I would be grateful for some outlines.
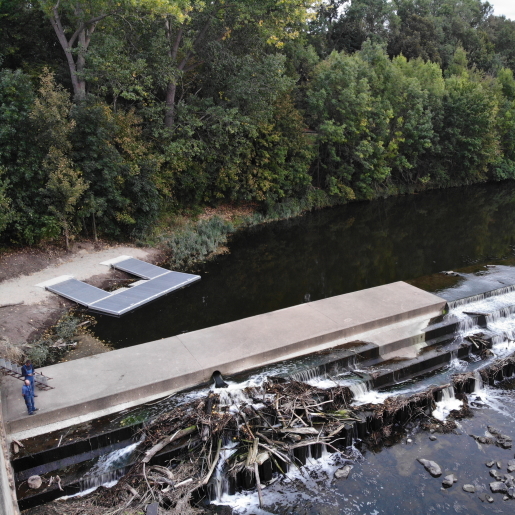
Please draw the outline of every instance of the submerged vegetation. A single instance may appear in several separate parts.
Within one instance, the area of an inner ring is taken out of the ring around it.
[[[126,1],[62,2],[7,0],[0,7],[0,244],[30,244],[63,237],[67,245],[74,236],[145,240],[159,221],[193,207],[254,202],[258,207],[254,220],[290,217],[304,210],[411,191],[515,178],[515,22],[493,15],[491,5],[480,0],[324,0],[177,2]],[[187,229],[168,243],[177,251],[177,262],[187,264],[195,254],[204,255],[229,229],[215,223]]]

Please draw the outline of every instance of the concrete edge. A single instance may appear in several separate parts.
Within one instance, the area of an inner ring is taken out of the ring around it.
[[[3,399],[4,391],[2,390],[0,397],[0,512],[3,515],[20,515],[15,488],[14,475],[10,462],[10,455],[4,423],[4,417],[3,410],[4,404]]]
[[[217,364],[214,369],[201,369],[182,375],[147,384],[128,390],[66,407],[58,411],[41,411],[31,418],[30,423],[31,428],[27,428],[25,418],[12,421],[6,424],[9,434],[25,435],[29,432],[34,435],[48,432],[42,429],[57,426],[66,427],[83,420],[86,412],[88,420],[126,409],[120,406],[144,404],[149,398],[156,399],[174,393],[208,382],[213,372],[217,370],[224,375],[230,375],[256,368],[256,362],[272,364],[283,359],[293,353],[307,354],[317,347],[328,344],[340,339],[352,337],[374,329],[378,329],[392,323],[396,323],[419,316],[434,314],[442,310],[446,303],[442,298],[441,302],[417,308],[398,314],[388,316],[358,325],[319,335],[281,347],[235,360]],[[181,341],[181,335],[175,336]],[[38,427],[34,427],[34,423],[38,423]]]
[[[113,413],[179,392],[191,387],[207,382],[212,375],[203,370],[199,370],[183,376],[175,377],[138,387],[133,389],[65,407],[57,412],[53,411],[48,412],[40,411],[30,418],[31,425],[37,420],[40,425],[25,429],[25,418],[18,419],[7,423],[7,429],[11,437],[18,439],[27,438],[26,434],[34,435],[47,433],[50,426],[58,429]]]
[[[398,322],[419,316],[434,314],[442,309],[446,305],[443,299],[440,307],[437,305],[421,307],[405,312],[402,317],[395,315],[386,317],[356,326],[328,333],[322,335],[265,352],[259,355],[258,354],[260,363],[272,364],[294,353],[296,354],[300,351],[314,351],[313,348],[342,339],[351,337]],[[219,365],[218,370],[224,375],[230,375],[238,373],[248,369],[256,368],[255,364],[246,364],[246,360],[256,361],[256,355],[252,355],[244,360],[239,360],[232,362],[228,362]],[[178,335],[179,340],[181,335]]]

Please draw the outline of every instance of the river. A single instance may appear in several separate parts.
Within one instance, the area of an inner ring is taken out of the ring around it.
[[[262,225],[235,233],[229,243],[230,254],[219,256],[195,269],[203,278],[190,287],[160,299],[118,319],[104,315],[96,315],[95,335],[119,348],[163,338],[299,304],[401,280],[408,281],[427,290],[438,292],[458,282],[457,278],[441,275],[440,271],[471,266],[471,272],[486,264],[514,264],[515,226],[515,182],[506,181],[502,183],[470,186],[358,203],[314,212],[289,220]],[[485,291],[486,286],[478,285],[478,290]],[[468,291],[460,296],[473,294]]]

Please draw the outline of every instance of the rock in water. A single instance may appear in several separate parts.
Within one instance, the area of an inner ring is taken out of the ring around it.
[[[486,461],[486,466],[490,468],[496,463],[493,461],[488,461],[487,463]]]
[[[509,460],[507,464],[508,470],[508,472],[514,472],[515,470],[515,459],[511,460]]]
[[[436,462],[429,460],[419,458],[418,460],[433,477],[437,477],[441,476],[442,472],[441,468]]]
[[[430,435],[429,438],[429,440],[434,441],[438,440],[437,439],[437,437],[433,435]]]
[[[352,465],[344,465],[346,466],[340,468],[335,471],[334,476],[337,479],[347,479],[353,467]]]
[[[490,483],[490,488],[493,494],[494,493],[507,493],[508,489],[506,485],[502,482],[501,481],[498,481]]]
[[[28,478],[27,483],[29,488],[34,489],[38,489],[41,487],[42,483],[42,479],[41,477],[37,475],[33,475]]]
[[[491,470],[490,471],[490,476],[491,476],[497,480],[499,481],[501,480],[501,476],[499,472],[497,470],[493,469]]]
[[[466,484],[462,487],[465,492],[471,493],[475,493],[475,486],[471,484]]]
[[[450,474],[450,475],[445,476],[443,482],[442,480],[442,485],[446,488],[450,488],[457,480],[456,476],[454,474]]]

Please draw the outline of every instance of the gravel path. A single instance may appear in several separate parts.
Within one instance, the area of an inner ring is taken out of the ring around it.
[[[21,302],[25,304],[39,304],[56,295],[35,285],[65,275],[69,275],[84,281],[96,276],[110,274],[110,269],[106,266],[99,263],[123,255],[127,255],[147,261],[157,252],[152,249],[147,249],[125,246],[117,246],[99,251],[94,251],[83,249],[71,256],[67,256],[67,262],[60,258],[61,263],[55,264],[33,273],[17,277],[0,283],[0,306]]]

